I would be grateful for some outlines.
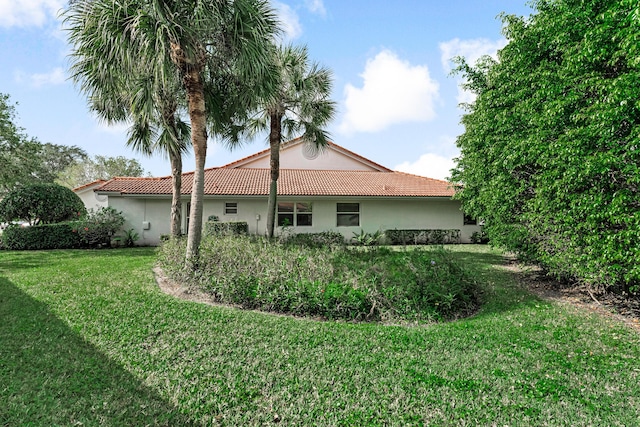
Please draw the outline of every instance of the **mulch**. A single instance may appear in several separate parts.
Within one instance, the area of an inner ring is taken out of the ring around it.
[[[640,333],[640,295],[621,294],[610,292],[596,292],[585,285],[561,283],[546,275],[539,269],[521,266],[514,259],[508,259],[507,268],[518,273],[521,284],[532,293],[543,299],[569,304],[608,317],[617,319]]]

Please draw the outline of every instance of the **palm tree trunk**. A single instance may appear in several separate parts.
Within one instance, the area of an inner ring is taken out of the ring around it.
[[[171,216],[171,227],[170,232],[172,237],[180,237],[181,233],[181,211],[182,207],[181,200],[182,166],[182,157],[180,153],[175,153],[170,150],[169,152],[172,174],[172,193]]]
[[[275,221],[277,201],[277,182],[279,178],[280,164],[279,159],[281,132],[281,116],[275,113],[272,113],[270,119],[270,132],[269,136],[270,148],[270,176],[271,178],[267,212],[267,234],[269,238],[273,238],[274,234]]]
[[[206,114],[204,96],[204,87],[199,68],[193,66],[188,68],[184,78],[187,91],[188,106],[192,132],[191,137],[195,160],[195,169],[193,178],[188,236],[186,252],[186,263],[188,268],[195,268],[197,264],[202,233],[203,200],[204,192],[204,170],[207,148]]]

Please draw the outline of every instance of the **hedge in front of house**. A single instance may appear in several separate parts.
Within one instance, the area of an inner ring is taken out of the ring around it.
[[[213,220],[208,220],[205,225],[205,234],[210,235],[237,235],[248,234],[248,222],[221,222]]]
[[[2,234],[2,248],[12,250],[31,250],[76,248],[80,246],[80,238],[78,233],[73,232],[73,225],[70,223],[59,223],[55,224],[47,224],[25,227],[14,225],[7,227]]]
[[[437,244],[460,243],[460,229],[394,229],[392,230],[386,230],[384,233],[389,244],[394,245],[408,245],[431,244]]]

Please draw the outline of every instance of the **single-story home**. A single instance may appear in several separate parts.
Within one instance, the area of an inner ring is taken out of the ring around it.
[[[475,222],[466,218],[460,208],[460,202],[452,199],[454,191],[448,182],[394,171],[365,158],[334,143],[319,151],[298,139],[282,144],[280,158],[280,177],[278,183],[278,225],[287,224],[293,233],[312,233],[324,231],[338,231],[348,240],[361,231],[369,233],[395,229],[459,230],[460,242],[469,242],[472,234],[481,229]],[[267,149],[226,165],[205,170],[204,220],[215,215],[221,222],[236,221],[247,222],[251,234],[266,234],[267,204],[270,180],[270,166],[269,150]],[[97,181],[75,189],[88,209],[109,206],[123,212],[126,219],[125,229],[133,228],[140,236],[139,245],[157,245],[170,232],[171,176],[156,178],[117,177],[107,181]],[[193,172],[183,174],[182,189],[183,204],[182,219],[183,233],[188,230],[189,203],[193,176]]]

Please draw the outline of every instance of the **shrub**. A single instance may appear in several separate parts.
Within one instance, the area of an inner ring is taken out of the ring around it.
[[[80,198],[71,189],[52,183],[27,185],[16,189],[7,194],[0,202],[0,222],[25,221],[32,225],[57,223],[75,219],[85,213],[85,207]]]
[[[471,243],[478,244],[486,244],[489,242],[489,238],[484,230],[480,231],[477,231],[473,232],[470,238]]]
[[[219,222],[215,216],[213,216],[213,221],[211,218],[206,222],[205,227],[205,234],[212,235],[221,235],[234,234],[239,235],[244,234],[248,234],[248,222]]]
[[[201,288],[212,295],[216,301],[238,305],[247,308],[301,315],[318,316],[331,319],[401,321],[424,321],[460,315],[478,302],[476,285],[471,276],[454,261],[450,253],[442,249],[431,250],[393,251],[387,248],[349,248],[343,245],[323,248],[286,244],[248,236],[205,236],[202,241],[198,270],[191,271],[184,267],[185,241],[172,240],[164,244],[160,250],[159,263],[170,277]]]
[[[385,235],[390,245],[409,245],[432,244],[442,244],[459,243],[460,239],[460,229],[450,229],[446,230],[438,229],[425,229],[421,230],[417,229],[395,229],[391,230],[386,230]]]
[[[361,229],[360,233],[353,232],[353,236],[352,240],[355,245],[364,246],[374,246],[379,244],[384,238],[384,233],[378,230],[374,233],[368,233]]]
[[[344,245],[344,237],[341,233],[333,231],[324,231],[326,232],[312,233],[301,233],[299,234],[287,233],[280,235],[280,242],[286,244],[297,245],[312,248],[318,248]]]
[[[73,225],[70,223],[61,223],[57,224],[48,224],[25,227],[21,227],[17,225],[12,225],[6,228],[2,234],[2,244],[5,249],[16,250],[66,249],[80,246],[80,239],[77,233],[72,233]]]
[[[111,239],[121,228],[125,221],[122,213],[117,211],[111,207],[103,207],[95,211],[91,210],[81,219],[73,222],[73,232],[77,233],[80,238],[81,245],[85,247],[95,247],[110,246]]]

